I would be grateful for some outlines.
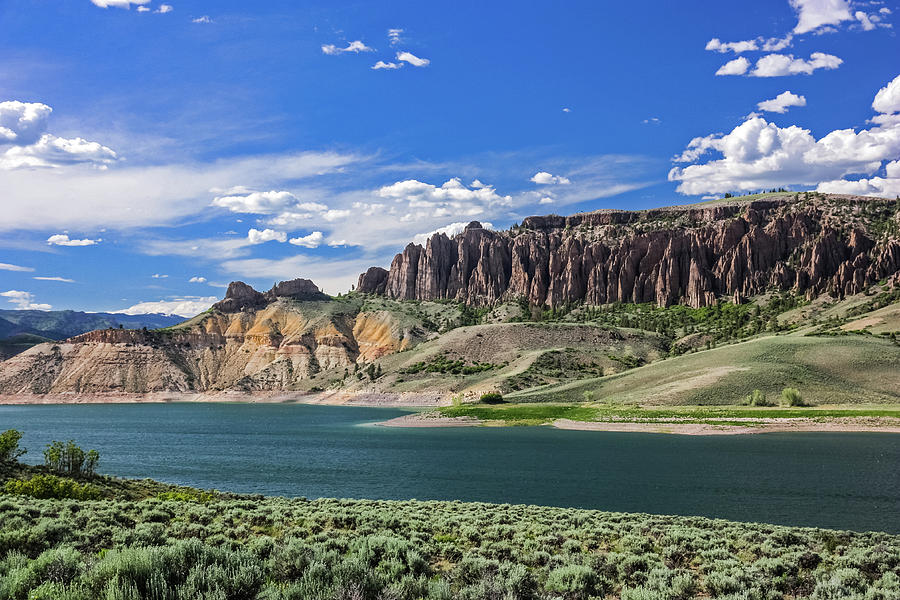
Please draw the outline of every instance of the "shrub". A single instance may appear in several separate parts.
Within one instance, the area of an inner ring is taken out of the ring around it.
[[[788,406],[795,407],[802,407],[806,405],[802,398],[800,391],[795,388],[784,388],[782,391],[781,396],[783,403]]]
[[[752,393],[747,396],[746,403],[751,406],[764,407],[774,406],[774,403],[770,402],[766,397],[765,393],[758,389],[754,389]]]
[[[506,403],[502,395],[498,392],[490,392],[482,395],[480,401],[485,404],[497,404]]]
[[[19,449],[18,446],[23,434],[15,429],[11,429],[0,434],[0,462],[5,463],[13,462],[26,453],[26,449]]]
[[[16,479],[8,480],[4,486],[5,493],[16,495],[23,495],[41,499],[67,499],[90,500],[99,499],[101,495],[97,488],[88,484],[80,484],[71,479],[62,478],[52,475],[36,475],[29,479]]]

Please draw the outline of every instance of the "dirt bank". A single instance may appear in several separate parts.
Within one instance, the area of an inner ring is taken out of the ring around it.
[[[247,392],[226,391],[201,393],[179,392],[161,392],[145,394],[119,393],[83,393],[39,394],[0,394],[0,405],[75,404],[106,403],[149,403],[204,402],[268,403],[290,403],[389,407],[433,407],[449,404],[444,395],[437,393],[386,393],[364,392],[323,392],[315,393],[293,392]]]

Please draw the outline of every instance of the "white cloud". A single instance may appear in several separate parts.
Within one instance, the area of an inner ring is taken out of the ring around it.
[[[405,202],[409,211],[400,218],[406,222],[421,220],[429,217],[458,216],[468,217],[483,214],[487,208],[497,206],[512,206],[512,196],[500,196],[492,186],[488,185],[474,189],[467,187],[457,178],[451,178],[439,187],[416,180],[404,180],[378,189],[378,196],[398,202]]]
[[[117,8],[130,9],[131,5],[141,5],[149,3],[152,0],[90,0],[94,5],[103,8],[113,7]]]
[[[736,75],[742,75],[746,73],[750,65],[750,61],[744,57],[739,57],[730,61],[729,61],[723,65],[716,71],[715,75],[719,76]]]
[[[379,60],[370,68],[373,70],[383,70],[381,69],[393,70],[402,68],[403,64],[401,63],[390,62],[386,62]]]
[[[900,168],[895,164],[900,153],[900,118],[890,119],[891,115],[882,113],[881,125],[858,131],[851,129],[834,130],[816,141],[809,130],[794,126],[781,128],[759,116],[749,118],[728,134],[716,134],[692,140],[685,152],[675,161],[694,162],[709,151],[719,152],[721,157],[701,164],[672,168],[668,180],[679,182],[678,191],[690,195],[715,194],[738,190],[753,190],[793,184],[813,185],[818,184],[831,191],[856,189],[887,196],[894,189],[893,176]],[[891,161],[885,167],[887,178],[874,177],[858,182],[843,181],[842,177],[855,174],[872,175],[882,168],[885,161]],[[884,111],[895,107],[891,101],[876,104]],[[895,84],[896,79],[884,89]]]
[[[5,292],[0,292],[0,296],[7,298],[9,302],[15,305],[18,310],[43,310],[45,311],[53,309],[50,304],[38,303],[34,303],[34,295],[28,291],[10,290]]]
[[[330,240],[327,245],[334,248],[343,247],[356,246],[359,244],[342,239],[340,240]]]
[[[299,201],[296,196],[286,191],[277,191],[273,190],[265,192],[253,192],[240,195],[227,195],[214,198],[212,204],[219,207],[226,208],[233,212],[240,213],[263,214],[273,214],[298,205]]]
[[[321,45],[322,52],[327,55],[337,55],[350,52],[354,53],[365,52],[371,52],[375,49],[367,46],[362,41],[357,40],[349,43],[346,47],[342,48],[332,44]]]
[[[290,239],[289,242],[291,244],[308,248],[316,248],[321,245],[324,239],[324,234],[320,231],[315,231],[307,235]]]
[[[548,197],[543,197],[539,200],[539,204],[542,205],[554,204],[555,202],[554,198]]]
[[[401,36],[404,30],[400,28],[392,28],[388,30],[388,36],[390,45],[393,46],[397,45],[402,42]]]
[[[452,238],[464,231],[469,222],[455,222],[426,233],[421,233],[414,236],[413,241],[418,244],[424,245],[430,237],[436,234],[443,234],[450,238]],[[487,229],[493,229],[494,227],[492,223],[488,222],[481,222],[482,228]]]
[[[345,219],[353,213],[348,209],[333,209],[326,211],[322,214],[322,218],[329,222],[332,222]]]
[[[166,274],[160,274],[156,273],[158,274],[153,274],[151,277],[155,279],[158,279],[166,278],[170,277]]]
[[[657,117],[649,117],[651,118],[644,119],[641,123],[647,124],[656,125],[661,123],[661,119]]]
[[[401,52],[397,52],[396,56],[396,60],[406,62],[416,67],[424,67],[432,62],[428,59],[418,57],[407,51],[403,51]]]
[[[48,120],[53,108],[41,103],[27,103],[16,101],[5,101],[0,103],[0,144],[30,145],[36,143],[46,130]]]
[[[826,26],[837,25],[844,21],[853,20],[850,10],[850,4],[845,0],[790,0],[790,4],[798,14],[798,22],[793,31],[796,35],[811,32]]]
[[[120,166],[104,171],[77,165],[55,170],[53,178],[39,171],[25,170],[11,171],[3,175],[3,217],[0,221],[0,230],[64,228],[76,229],[146,227],[169,224],[188,216],[200,214],[208,210],[210,189],[246,185],[257,187],[276,185],[280,182],[293,182],[334,172],[354,163],[361,163],[368,159],[348,154],[306,152],[277,155],[261,155],[217,160],[209,163],[181,162],[169,165],[126,167]]]
[[[79,138],[65,139],[49,134],[44,134],[35,144],[24,146],[14,146],[8,149],[0,155],[0,169],[41,168],[52,168],[82,163],[105,169],[118,159],[117,154],[111,149],[96,142],[92,142]]]
[[[900,197],[900,161],[892,161],[885,166],[885,177],[863,178],[855,181],[841,180],[835,180],[822,182],[817,186],[817,190],[824,193],[835,193],[877,196],[891,198]]]
[[[146,12],[150,12],[151,9],[149,7],[143,6],[138,6],[137,8],[137,12],[141,12],[142,13]]]
[[[749,75],[755,77],[769,77],[786,76],[800,74],[811,74],[818,69],[837,69],[844,61],[835,56],[819,52],[811,53],[810,60],[796,58],[792,55],[777,54],[770,54],[759,59]]]
[[[275,241],[283,243],[287,240],[287,234],[284,232],[271,229],[258,230],[252,227],[248,232],[247,238],[250,244],[259,244],[271,241]]]
[[[206,310],[220,299],[214,296],[201,297],[195,296],[188,296],[170,300],[150,301],[140,302],[130,307],[112,312],[120,314],[136,315],[147,314],[163,314],[179,316],[190,318]]]
[[[47,277],[45,276],[36,276],[32,279],[43,281],[49,281],[60,282],[73,283],[76,281],[73,279],[56,276]]]
[[[70,239],[67,234],[56,234],[50,236],[47,240],[47,245],[70,246],[87,246],[94,245],[102,241],[101,239]]]
[[[786,113],[789,107],[800,106],[798,107],[806,106],[806,98],[801,95],[796,95],[789,91],[785,91],[772,99],[757,103],[758,110],[769,112]]]
[[[211,18],[209,16],[205,15],[200,17],[194,18],[192,19],[192,23],[203,24],[210,24],[213,22]]]
[[[887,114],[900,112],[900,74],[889,83],[878,91],[872,104],[873,109],[877,112]]]
[[[530,179],[531,182],[541,185],[552,185],[554,184],[567,185],[572,182],[567,178],[562,176],[555,176],[548,172],[542,171],[534,174]]]
[[[172,5],[165,4],[161,4],[157,10],[156,12],[160,14],[165,14],[173,11],[174,9]]]
[[[200,276],[194,276],[189,279],[190,284],[191,283],[206,283],[207,281],[208,280],[204,277]]]
[[[6,263],[0,263],[0,270],[19,272],[32,272],[36,269],[29,267],[22,266]]]
[[[759,37],[755,39],[733,42],[723,42],[718,38],[713,38],[706,44],[705,49],[708,51],[715,51],[721,53],[733,52],[737,54],[745,52],[758,51],[775,52],[790,46],[793,40],[793,36],[789,34],[783,38],[767,38]]]
[[[570,108],[566,107],[565,107],[561,110],[566,113],[570,113],[573,111]]]

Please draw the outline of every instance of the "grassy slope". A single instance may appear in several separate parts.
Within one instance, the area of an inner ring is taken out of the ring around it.
[[[794,334],[764,337],[659,361],[621,374],[557,385],[510,395],[511,400],[527,401],[539,398],[548,401],[575,401],[584,399],[584,392],[593,393],[593,399],[619,404],[672,405],[713,405],[740,404],[751,391],[758,388],[774,399],[786,386],[801,389],[807,401],[820,404],[900,403],[900,347],[888,340],[866,336],[806,336]]]

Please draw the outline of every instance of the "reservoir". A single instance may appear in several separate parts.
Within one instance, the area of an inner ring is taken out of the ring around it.
[[[43,446],[52,441],[74,439],[81,447],[101,452],[99,472],[123,477],[148,478],[208,489],[269,495],[387,499],[433,499],[580,507],[614,511],[703,516],[781,524],[900,533],[900,435],[861,433],[778,433],[726,436],[681,436],[660,434],[565,431],[549,427],[389,428],[374,424],[410,412],[400,409],[288,404],[174,404],[119,404],[0,406],[0,431],[13,428],[24,432],[25,462],[41,463]]]

